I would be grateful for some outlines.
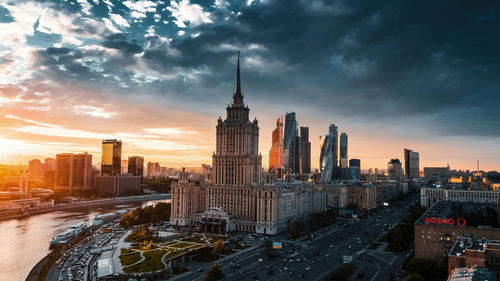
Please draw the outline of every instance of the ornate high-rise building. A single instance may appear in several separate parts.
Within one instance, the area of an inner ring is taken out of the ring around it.
[[[227,115],[224,122],[220,116],[216,128],[216,151],[213,157],[213,180],[215,185],[222,186],[228,185],[237,186],[241,186],[256,185],[260,183],[261,166],[262,158],[258,153],[259,135],[258,121],[255,118],[252,123],[249,119],[249,109],[243,102],[244,97],[241,91],[239,56],[238,51],[237,75],[236,80],[235,92],[232,99],[232,104],[226,108]]]
[[[313,183],[288,183],[281,181],[271,184],[263,184],[261,178],[262,157],[258,152],[259,129],[257,120],[249,121],[249,108],[244,104],[241,89],[239,55],[239,51],[236,75],[236,85],[231,104],[226,109],[227,114],[225,120],[219,117],[216,129],[216,149],[213,155],[212,181],[198,184],[190,182],[184,171],[180,176],[179,182],[172,184],[172,212],[170,221],[172,225],[196,227],[203,231],[209,231],[224,232],[232,230],[254,232],[268,234],[276,234],[287,229],[287,225],[294,219],[303,218],[312,213],[324,210],[327,206],[322,191],[317,189]],[[294,136],[297,141],[299,136]]]

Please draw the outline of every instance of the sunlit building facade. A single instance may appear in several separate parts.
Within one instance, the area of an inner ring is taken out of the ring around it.
[[[92,155],[86,153],[80,154],[75,154],[65,153],[56,155],[55,188],[57,190],[68,190],[87,189],[91,187],[92,173]]]
[[[101,174],[106,174],[111,176],[116,175],[121,173],[121,164],[122,142],[115,139],[102,140],[102,151],[101,170]]]
[[[272,146],[269,153],[269,169],[275,171],[280,171],[283,167],[283,152],[284,148],[283,147],[283,116],[280,116],[276,121],[276,127],[272,133]]]

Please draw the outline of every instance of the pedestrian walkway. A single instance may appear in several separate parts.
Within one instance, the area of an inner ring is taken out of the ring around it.
[[[132,232],[132,230],[128,230],[120,239],[114,248],[112,258],[113,265],[115,273],[124,274],[123,268],[122,266],[119,258],[121,253],[121,249],[124,248],[129,248],[131,245],[131,243],[127,242],[124,241],[127,236]],[[144,258],[144,257],[142,253],[141,254],[141,262]]]

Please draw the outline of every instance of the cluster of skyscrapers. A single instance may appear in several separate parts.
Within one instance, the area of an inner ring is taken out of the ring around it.
[[[285,174],[311,174],[311,144],[309,140],[309,127],[300,127],[300,136],[299,133],[299,128],[295,112],[285,114],[285,120],[284,124],[282,115],[276,120],[276,127],[273,131],[272,136],[272,146],[269,153],[269,167],[272,172],[281,177]]]

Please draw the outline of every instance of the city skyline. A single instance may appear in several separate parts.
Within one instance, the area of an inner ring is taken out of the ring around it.
[[[498,69],[474,54],[490,55],[495,46],[479,52],[464,39],[451,35],[438,42],[427,40],[427,44],[416,51],[406,42],[392,43],[390,35],[372,38],[378,31],[390,29],[390,23],[398,18],[405,27],[422,24],[424,19],[402,18],[413,8],[421,8],[422,3],[412,3],[390,16],[391,4],[376,4],[342,3],[337,5],[293,3],[286,12],[279,8],[284,2],[264,3],[257,1],[235,4],[222,1],[202,5],[183,0],[174,5],[145,1],[96,5],[91,1],[80,1],[72,5],[26,1],[15,3],[0,2],[1,45],[3,50],[0,54],[0,162],[12,164],[25,163],[34,158],[54,158],[57,153],[88,153],[101,160],[101,139],[123,140],[122,160],[134,155],[144,156],[144,162],[157,162],[169,167],[195,166],[210,163],[215,146],[215,122],[231,93],[236,50],[242,50],[243,93],[247,104],[252,107],[252,118],[259,119],[260,135],[259,150],[266,166],[276,117],[295,111],[300,125],[308,126],[311,145],[311,169],[319,169],[319,136],[326,132],[330,124],[337,124],[349,137],[349,158],[361,158],[362,168],[385,168],[391,158],[403,159],[403,148],[420,152],[420,167],[450,165],[452,169],[475,170],[478,159],[483,170],[499,170],[500,149],[499,142],[496,86]],[[299,43],[280,43],[273,29],[268,37],[255,32],[261,27],[251,16],[264,8],[270,16],[264,23],[284,28],[291,37],[291,25],[280,25],[278,18],[302,14],[296,21],[305,24],[316,21],[317,30],[298,29],[299,37],[307,36],[313,54],[301,51]],[[485,34],[476,32],[468,34],[470,40],[482,42],[487,46],[488,22],[472,22],[475,17],[492,15],[485,6],[467,15],[468,21],[452,19],[438,30],[415,30],[414,38],[439,37],[455,29],[454,24],[466,30],[482,27]],[[339,27],[327,40],[336,48],[327,51],[322,36],[326,31],[320,27],[322,23]],[[471,64],[488,69],[490,74],[474,80],[478,72]],[[394,54],[380,51],[378,47],[397,48]],[[356,27],[369,27],[364,32],[346,27],[350,22]],[[430,22],[438,22],[439,16],[430,14]],[[405,59],[407,53],[413,54],[415,58]],[[403,74],[415,73],[411,79]],[[396,29],[396,37],[403,35]],[[231,34],[222,27],[230,28]]]

